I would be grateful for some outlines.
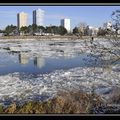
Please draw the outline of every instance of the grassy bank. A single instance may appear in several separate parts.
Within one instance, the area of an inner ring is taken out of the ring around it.
[[[104,103],[103,99],[101,99],[101,97],[95,94],[91,94],[85,93],[78,91],[74,92],[72,91],[69,91],[65,92],[59,92],[59,94],[55,97],[54,98],[44,102],[39,102],[31,101],[33,102],[28,102],[22,105],[16,105],[16,103],[13,103],[6,108],[4,106],[0,106],[0,114],[119,114],[120,112],[120,94],[116,94],[110,99],[111,100],[106,102],[108,103]],[[114,106],[115,105],[117,106]]]
[[[63,114],[69,113],[67,114],[84,113],[92,113],[92,111],[93,107],[98,106],[102,103],[102,102],[99,96],[85,93],[81,92],[74,92],[70,91],[68,92],[60,92],[57,97],[54,98],[45,102],[31,102],[25,103],[25,104],[21,106],[17,106],[16,103],[11,104],[11,105],[6,108],[5,108],[2,106],[0,106],[0,113],[8,114],[8,113],[12,114],[11,113],[17,114],[16,113],[24,114],[28,113],[33,114],[53,114],[53,113],[57,114],[58,113]],[[94,97],[94,101],[93,99]]]

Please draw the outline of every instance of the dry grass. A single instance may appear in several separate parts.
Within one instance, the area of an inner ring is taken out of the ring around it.
[[[91,113],[92,108],[97,105],[97,106],[101,104],[102,103],[100,97],[96,95],[93,96],[93,95],[81,92],[74,92],[68,91],[70,92],[60,92],[57,97],[54,98],[45,102],[29,102],[27,103],[22,106],[16,106],[16,104],[14,103],[7,107],[6,109],[2,109],[0,112],[3,113],[15,113],[26,114],[24,113],[33,114],[42,114],[40,113],[47,114],[58,114],[56,113],[64,114],[68,113],[68,114],[85,113]],[[93,99],[94,96],[94,101]]]

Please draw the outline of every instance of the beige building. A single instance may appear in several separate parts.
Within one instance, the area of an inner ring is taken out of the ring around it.
[[[28,20],[28,14],[24,12],[20,12],[22,13],[18,13],[17,16],[17,25],[19,29],[22,27],[27,26]]]

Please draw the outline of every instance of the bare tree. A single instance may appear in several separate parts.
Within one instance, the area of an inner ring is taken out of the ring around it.
[[[84,35],[86,27],[87,27],[87,24],[84,22],[82,22],[78,24],[78,28],[80,34],[81,32],[83,36]]]
[[[95,88],[94,83],[95,81],[100,79],[98,73],[97,74],[96,70],[98,66],[102,68],[103,74],[105,70],[110,72],[110,74],[112,70],[111,67],[113,64],[120,60],[120,39],[118,35],[118,31],[120,30],[120,10],[118,10],[114,11],[111,15],[111,16],[113,23],[112,28],[108,30],[109,36],[110,34],[109,39],[105,39],[105,40],[100,38],[98,38],[102,40],[94,40],[91,42],[90,42],[91,40],[84,41],[87,43],[86,46],[86,47],[90,49],[89,57],[93,58],[95,59],[91,59],[90,63],[94,65],[93,66],[91,70],[91,71],[93,74],[92,78],[93,78],[92,84],[92,88],[93,90],[91,91],[92,95],[91,101],[93,106],[92,106],[94,109],[94,96],[95,90],[94,92]],[[115,32],[112,31],[114,30]],[[106,102],[105,104],[107,104]]]
[[[118,32],[120,29],[120,10],[116,10],[115,12],[114,10],[111,16],[113,23],[113,28],[115,31],[115,38],[117,38]]]

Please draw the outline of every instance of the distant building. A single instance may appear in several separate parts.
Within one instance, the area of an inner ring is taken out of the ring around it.
[[[39,10],[34,10],[33,13],[33,24],[36,24],[38,26],[43,26],[43,25],[44,11],[41,9],[37,9]]]
[[[89,33],[90,37],[92,35],[97,35],[97,34],[99,30],[97,27],[95,27],[89,26]]]
[[[70,19],[61,19],[61,27],[62,25],[65,29],[66,28],[67,31],[70,32],[70,28],[71,30],[70,25]]]
[[[28,14],[24,12],[20,12],[22,13],[18,13],[17,16],[17,25],[19,29],[22,27],[27,26],[28,22]]]
[[[112,29],[112,22],[107,22],[103,24],[103,29]]]

